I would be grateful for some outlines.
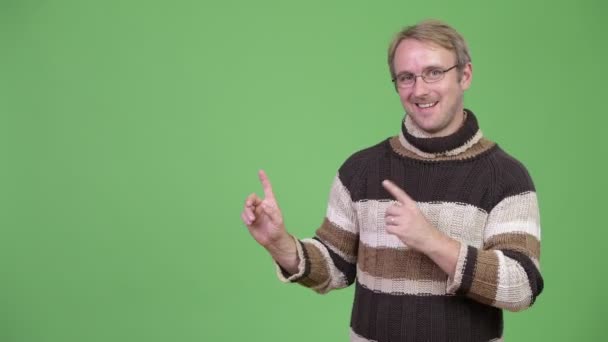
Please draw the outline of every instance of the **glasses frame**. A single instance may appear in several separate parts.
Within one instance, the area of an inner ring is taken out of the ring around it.
[[[435,70],[435,68],[424,71],[419,75],[413,74],[414,78],[412,83],[411,84],[407,84],[401,85],[397,82],[397,78],[398,74],[396,77],[392,78],[392,82],[394,83],[396,87],[401,88],[408,88],[414,86],[416,82],[418,77],[420,77],[424,82],[428,84],[435,83],[440,81],[444,78],[446,73],[460,65],[458,64],[453,65],[453,66],[446,69],[438,69],[442,71],[442,73],[441,77],[435,80],[429,81],[426,78],[424,74],[426,72]]]

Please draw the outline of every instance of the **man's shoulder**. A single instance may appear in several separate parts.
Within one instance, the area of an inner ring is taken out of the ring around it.
[[[518,159],[511,154],[506,151],[500,146],[497,145],[495,149],[492,154],[492,157],[496,164],[503,170],[509,172],[523,172],[528,173],[527,169],[523,163]]]
[[[348,167],[353,167],[368,163],[379,158],[386,155],[387,151],[387,145],[388,139],[384,139],[376,144],[359,150],[351,154],[343,163],[341,168]]]
[[[369,166],[387,154],[387,149],[388,139],[384,139],[378,143],[369,147],[357,151],[351,154],[342,164],[339,169],[340,178],[348,179],[365,173]]]
[[[522,192],[535,191],[535,188],[529,172],[525,165],[519,160],[499,146],[496,147],[491,156],[491,162],[490,164],[496,176],[495,178],[502,190],[502,195],[507,196]]]
[[[374,145],[364,148],[353,153],[346,159],[345,163],[359,163],[364,162],[370,159],[375,159],[385,155],[387,151],[387,143],[388,139],[383,139],[383,140]]]

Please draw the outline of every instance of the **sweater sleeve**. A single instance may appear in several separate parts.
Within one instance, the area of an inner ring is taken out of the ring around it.
[[[314,238],[299,240],[295,239],[300,262],[297,273],[290,275],[277,264],[277,275],[282,282],[296,282],[319,293],[326,293],[331,290],[347,287],[353,283],[356,275],[356,263],[359,235],[355,206],[348,191],[339,174],[334,179],[330,193],[326,215]]]
[[[543,279],[540,273],[540,220],[537,196],[527,172],[520,166],[518,170],[525,181],[523,186],[510,187],[507,191],[502,192],[503,198],[489,212],[483,237],[483,246],[479,248],[464,244],[461,245],[455,273],[453,278],[448,279],[448,293],[463,295],[482,303],[511,311],[519,311],[530,307],[543,289]]]

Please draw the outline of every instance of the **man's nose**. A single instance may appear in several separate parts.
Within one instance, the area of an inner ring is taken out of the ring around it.
[[[427,83],[423,80],[421,76],[418,76],[415,82],[412,87],[413,87],[412,92],[414,96],[422,96],[428,94],[429,90]]]

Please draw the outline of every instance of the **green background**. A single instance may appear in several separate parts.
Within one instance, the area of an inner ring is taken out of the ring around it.
[[[250,192],[262,192],[255,173],[262,167],[270,175],[289,230],[298,237],[310,237],[323,219],[330,184],[338,167],[352,153],[398,133],[403,110],[389,80],[385,54],[390,38],[403,26],[431,17],[443,19],[459,30],[470,43],[475,77],[464,103],[476,113],[485,134],[528,166],[540,198],[543,241],[542,262],[545,290],[533,308],[520,313],[506,313],[505,337],[509,341],[596,341],[604,338],[607,311],[605,257],[606,139],[606,43],[608,6],[600,1],[267,1],[88,1],[0,0],[0,341],[347,341],[353,288],[320,295],[299,286],[279,283],[269,256],[251,238],[239,218],[244,199]]]

